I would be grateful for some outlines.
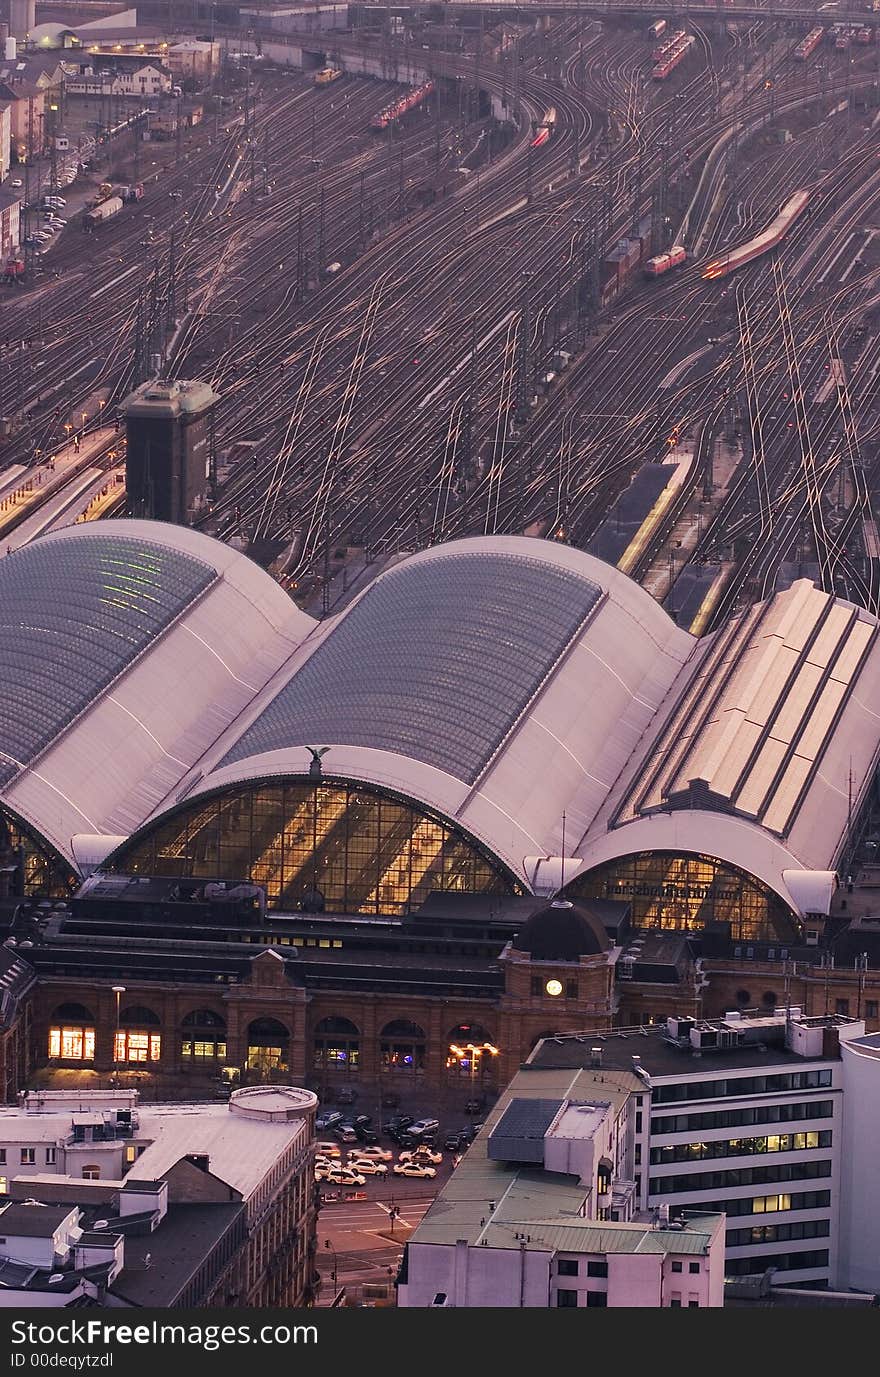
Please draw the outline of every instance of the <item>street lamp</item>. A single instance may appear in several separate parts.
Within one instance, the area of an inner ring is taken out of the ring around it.
[[[471,1106],[470,1113],[471,1122],[473,1121],[474,1113],[473,1105],[476,1067],[486,1053],[495,1058],[500,1054],[498,1048],[487,1041],[481,1044],[467,1043],[462,1046],[450,1043],[449,1050],[453,1057],[460,1063],[469,1058],[470,1069],[469,1073],[471,1096],[469,1102]]]
[[[116,997],[116,1019],[114,1045],[114,1085],[118,1083],[119,1049],[120,1021],[120,1000],[121,994],[125,992],[126,987],[122,985],[115,985],[111,988]]]

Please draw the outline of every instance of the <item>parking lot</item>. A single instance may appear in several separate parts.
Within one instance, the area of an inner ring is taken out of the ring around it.
[[[327,1163],[350,1168],[358,1159],[373,1158],[370,1170],[354,1173],[365,1178],[359,1182],[331,1170],[328,1179],[320,1179],[322,1201],[399,1200],[433,1197],[454,1169],[456,1163],[483,1122],[494,1095],[470,1096],[467,1090],[454,1087],[458,1093],[446,1097],[443,1107],[434,1111],[418,1093],[385,1093],[385,1105],[378,1104],[379,1094],[364,1094],[358,1089],[346,1087],[339,1091],[323,1090],[316,1123],[317,1157],[321,1177],[325,1177]],[[417,1173],[401,1169],[412,1156],[424,1170]],[[429,1120],[427,1131],[414,1131]]]

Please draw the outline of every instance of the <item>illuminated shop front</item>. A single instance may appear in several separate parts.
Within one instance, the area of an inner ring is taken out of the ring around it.
[[[139,1064],[159,1061],[161,1054],[160,1020],[153,1011],[141,1006],[132,1006],[124,1010],[121,1016],[119,1030],[115,1035],[114,1064]]]
[[[82,1004],[68,1003],[56,1008],[51,1018],[48,1036],[48,1055],[50,1059],[82,1063],[93,1063],[95,1058],[95,1019],[93,1013]]]
[[[431,891],[518,894],[523,887],[473,841],[446,821],[405,800],[363,786],[334,782],[318,785],[299,779],[240,785],[183,807],[128,842],[107,862],[114,870],[137,874],[248,879],[266,888],[269,909],[292,911],[302,907],[340,912],[402,915],[419,906]]]
[[[791,940],[795,933],[793,914],[786,904],[763,883],[732,866],[707,856],[653,852],[626,856],[607,863],[581,875],[566,888],[567,897],[621,900],[631,904],[631,920],[634,927],[699,932],[711,923],[729,923],[733,941]]]

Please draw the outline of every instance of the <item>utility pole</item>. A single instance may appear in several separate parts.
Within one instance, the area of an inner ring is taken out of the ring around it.
[[[318,234],[317,257],[317,271],[319,275],[323,271],[325,260],[324,231],[325,229],[325,189],[323,185],[320,190],[319,201]]]
[[[303,247],[303,225],[302,208],[300,205],[297,216],[297,265],[296,296],[298,303],[303,300],[305,293],[305,271]]]

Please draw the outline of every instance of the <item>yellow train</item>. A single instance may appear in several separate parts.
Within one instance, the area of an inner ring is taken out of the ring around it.
[[[342,70],[331,67],[327,67],[316,72],[314,78],[314,85],[320,85],[329,84],[340,78],[343,74]]]

